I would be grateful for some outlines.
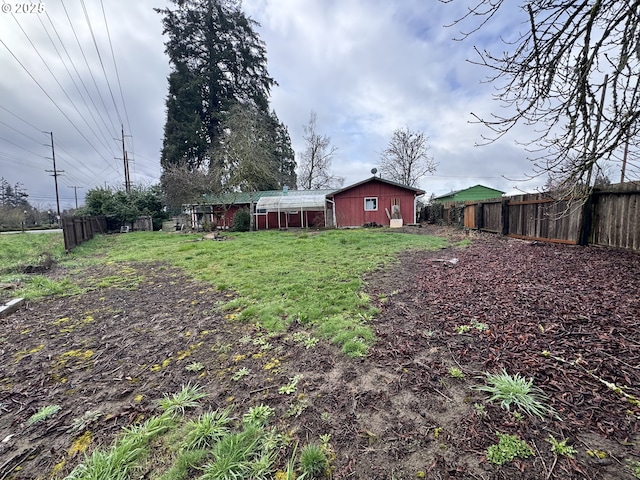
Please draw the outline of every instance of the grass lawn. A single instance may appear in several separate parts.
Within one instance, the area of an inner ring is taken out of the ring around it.
[[[375,338],[366,321],[377,313],[367,295],[362,292],[364,274],[392,262],[399,252],[409,249],[435,249],[446,245],[443,239],[422,235],[412,235],[376,230],[333,230],[313,233],[300,232],[294,233],[270,231],[232,234],[224,241],[202,240],[202,235],[169,235],[157,232],[143,232],[124,235],[101,236],[77,248],[64,258],[61,235],[16,235],[0,237],[0,282],[19,279],[24,282],[18,294],[30,298],[54,294],[76,294],[82,291],[64,280],[51,280],[41,276],[18,275],[21,266],[37,261],[41,253],[48,252],[68,267],[82,268],[96,263],[165,262],[188,272],[196,278],[214,284],[217,290],[231,292],[230,301],[218,307],[227,311],[228,318],[255,322],[268,331],[280,331],[293,321],[315,329],[317,334],[340,345],[345,353],[351,356],[363,356]]]

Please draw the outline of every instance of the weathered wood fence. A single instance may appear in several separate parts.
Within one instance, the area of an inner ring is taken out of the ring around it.
[[[63,216],[61,220],[62,227],[66,252],[68,252],[83,242],[92,239],[96,233],[107,233],[107,221],[105,216],[85,216],[79,217],[67,216]]]
[[[640,251],[640,184],[633,182],[612,185],[596,190],[587,198],[580,201],[558,200],[545,193],[521,195],[447,205],[430,210],[428,214],[434,219],[452,225],[460,225],[466,228],[498,233],[516,238],[582,245],[592,244]],[[463,209],[463,215],[450,215],[457,209]]]

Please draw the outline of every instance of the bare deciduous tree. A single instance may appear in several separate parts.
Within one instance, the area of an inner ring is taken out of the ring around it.
[[[436,172],[437,164],[432,157],[428,155],[428,139],[424,133],[411,131],[407,126],[403,129],[396,129],[386,149],[381,153],[380,164],[381,173],[391,180],[409,186],[417,186],[418,180],[430,173]]]
[[[194,169],[186,163],[183,164],[166,166],[161,176],[161,187],[164,194],[167,205],[174,211],[180,211],[183,204],[193,203],[195,204],[203,202],[203,194],[219,193],[219,187],[217,181],[203,168]]]
[[[318,134],[316,130],[316,123],[317,117],[316,113],[312,111],[310,115],[309,123],[304,126],[304,139],[306,143],[306,147],[301,156],[298,174],[298,178],[299,188],[307,190],[340,187],[344,182],[344,178],[336,176],[331,173],[331,162],[334,155],[338,148],[331,145],[331,140],[328,136]]]
[[[475,47],[480,59],[474,61],[494,71],[489,80],[497,85],[497,97],[509,113],[485,118],[475,117],[494,131],[487,141],[493,141],[512,129],[518,122],[536,126],[535,136],[526,143],[542,148],[534,162],[536,174],[554,173],[566,187],[589,186],[593,183],[598,165],[607,162],[621,163],[621,148],[628,142],[638,149],[640,126],[640,0],[584,0],[577,2],[559,2],[551,0],[522,0],[520,6],[529,27],[514,39],[504,42],[506,51],[497,54]],[[499,10],[506,8],[506,0],[475,0],[462,18],[457,20],[454,25],[470,22],[471,26],[462,37],[468,37],[496,18]],[[440,0],[446,4],[458,0]]]
[[[268,124],[268,117],[250,103],[233,105],[223,125],[223,138],[220,146],[214,150],[209,171],[218,177],[222,191],[236,191],[249,192],[275,189],[279,188],[278,179],[278,166],[273,149],[272,138],[267,128]]]

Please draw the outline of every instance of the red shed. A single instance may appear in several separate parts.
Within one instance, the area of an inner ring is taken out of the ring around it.
[[[376,176],[336,191],[326,196],[335,219],[335,227],[341,228],[348,227],[356,227],[370,223],[374,223],[387,226],[391,225],[391,219],[395,219],[398,224],[414,223],[416,219],[416,208],[417,197],[425,193],[423,190],[394,182]]]

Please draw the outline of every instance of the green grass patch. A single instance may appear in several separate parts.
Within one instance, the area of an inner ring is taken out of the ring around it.
[[[224,307],[227,318],[255,322],[269,331],[281,331],[294,321],[314,328],[318,335],[331,340],[342,347],[344,352],[352,356],[362,356],[375,339],[368,322],[377,312],[367,295],[362,294],[363,275],[393,262],[399,252],[410,249],[437,249],[447,244],[445,240],[434,237],[362,229],[364,230],[328,230],[303,237],[288,232],[268,231],[245,233],[228,233],[229,239],[225,241],[202,240],[202,235],[168,235],[158,232],[138,232],[125,235],[99,236],[75,249],[66,261],[86,266],[92,263],[114,262],[167,261],[191,274],[196,278],[213,283],[221,291],[232,291],[238,296]],[[113,279],[105,279],[105,285],[114,283]]]
[[[31,234],[18,234],[0,235],[0,283],[14,283],[20,286],[12,292],[12,296],[21,297],[31,300],[54,295],[58,296],[79,294],[84,291],[66,279],[60,280],[54,280],[39,274],[22,274],[26,266],[38,266],[48,259],[54,263],[67,262],[71,259],[65,253],[62,233],[55,232],[53,233]]]
[[[218,289],[227,289],[236,292],[239,296],[226,307],[229,318],[256,322],[270,331],[282,330],[294,320],[316,328],[318,334],[342,346],[345,353],[354,356],[364,355],[375,337],[366,321],[377,313],[367,296],[361,294],[364,274],[394,261],[398,252],[409,249],[436,249],[445,245],[445,240],[433,237],[365,230],[331,230],[311,235],[302,240],[295,234],[271,231],[233,234],[232,239],[223,242],[199,241],[200,236],[170,236],[159,233],[139,233],[100,239],[113,245],[109,248],[104,244],[96,246],[96,253],[106,250],[110,261],[137,261],[167,259],[200,279],[214,283]]]
[[[23,268],[29,265],[38,265],[42,259],[42,255],[46,254],[50,255],[53,261],[58,261],[65,256],[62,233],[56,232],[54,233],[30,234],[23,233],[21,234],[10,234],[0,235],[0,276],[22,271]]]

